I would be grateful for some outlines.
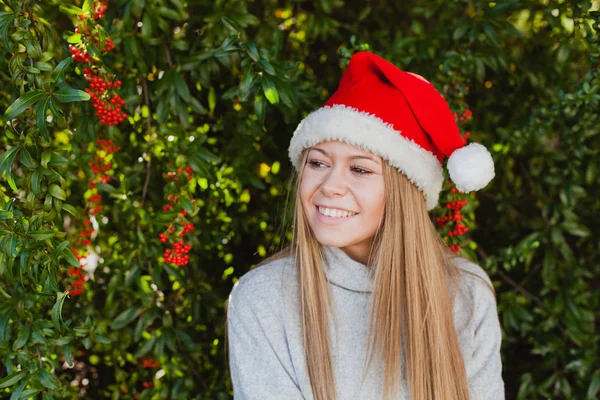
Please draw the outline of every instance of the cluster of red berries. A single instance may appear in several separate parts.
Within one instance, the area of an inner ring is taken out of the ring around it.
[[[164,253],[164,258],[166,262],[174,264],[178,266],[183,266],[188,264],[189,260],[189,256],[188,254],[191,249],[191,245],[185,244],[183,240],[174,243],[173,249],[166,249]]]
[[[89,216],[95,215],[104,208],[103,207],[103,206],[98,204],[102,201],[102,196],[96,193],[97,194],[92,195],[89,200],[90,206],[94,206],[88,211]]]
[[[115,48],[114,43],[111,38],[108,38],[108,36],[105,40],[104,46],[102,50],[105,52],[108,52],[114,49]],[[97,46],[98,46],[99,43],[96,41],[94,41],[94,45]]]
[[[97,143],[100,151],[98,153],[102,152],[105,154],[99,154],[94,157],[93,161],[89,162],[88,165],[91,169],[94,175],[101,174],[109,170],[112,166],[112,162],[108,161],[106,157],[119,151],[121,148],[116,146],[112,140],[97,139]],[[106,179],[102,179],[104,175],[100,175],[100,182],[106,183],[110,178]],[[95,182],[91,180],[90,184],[90,188],[95,188]]]
[[[188,253],[191,249],[191,245],[185,243],[182,238],[185,234],[194,230],[194,224],[187,222],[183,223],[180,220],[186,221],[184,217],[188,214],[184,208],[175,215],[173,222],[169,223],[167,230],[163,233],[159,233],[159,238],[162,243],[168,243],[170,238],[174,238],[175,242],[173,248],[169,248],[164,251],[164,261],[180,266],[188,265],[189,257]],[[174,171],[170,171],[165,174],[165,179],[178,182],[182,175],[191,180],[193,176],[193,169],[188,166],[184,168],[178,168]],[[179,202],[181,195],[172,193],[167,195],[169,204],[164,205],[162,209],[166,212],[172,211]],[[182,226],[181,230],[176,235],[176,226]],[[195,200],[193,199],[191,201],[195,206]]]
[[[90,219],[85,218],[87,219],[84,219],[84,223],[85,229],[81,232],[79,234],[78,244],[84,246],[90,245],[91,244],[91,240],[90,239],[94,231],[93,227],[90,227],[91,223]],[[76,218],[75,221],[73,222],[76,222]]]
[[[85,63],[89,63],[90,61],[90,57],[86,50],[80,50],[76,47],[74,45],[70,44],[68,47],[73,59],[77,62]]]
[[[69,289],[68,291],[69,295],[76,296],[80,295],[84,292],[83,288],[85,284],[85,273],[82,266],[77,268],[71,267],[66,274],[68,278],[69,277],[74,279],[69,284],[75,289]],[[72,250],[76,253],[75,249]]]
[[[458,113],[454,113],[454,117],[456,121],[457,120],[461,123],[467,121],[472,115],[472,113],[470,109],[466,109],[459,118]]]
[[[470,229],[461,223],[463,217],[460,211],[467,203],[466,199],[461,200],[456,200],[448,202],[445,208],[451,213],[443,217],[437,217],[436,221],[442,229],[446,227],[446,223],[450,222],[456,224],[455,228],[447,233],[448,237],[452,237],[460,235],[468,231]],[[450,248],[453,252],[457,253],[462,248],[458,245],[451,245]],[[453,195],[464,193],[453,187],[448,190]],[[447,180],[445,184],[452,184],[451,180]]]
[[[187,179],[190,180],[193,178],[193,172],[192,168],[189,166],[184,169],[183,168],[179,168],[178,167],[176,171],[167,172],[164,177],[168,180],[178,181],[179,179],[179,174],[184,173],[187,175]]]
[[[94,19],[99,19],[104,17],[104,14],[108,7],[105,3],[99,1],[95,3],[95,9],[94,16],[93,14]]]
[[[157,361],[152,358],[147,358],[149,359],[144,359],[143,362],[142,368],[158,368],[160,365]]]
[[[459,223],[458,223],[455,230],[449,232],[448,235],[449,236],[451,237],[452,236],[460,235],[468,231],[469,229],[469,228]]]
[[[90,82],[90,87],[85,90],[90,96],[93,107],[96,109],[95,115],[100,119],[100,123],[109,126],[116,125],[123,121],[128,115],[121,110],[125,103],[124,101],[115,90],[121,86],[122,82],[114,79],[114,77],[109,78],[106,73],[97,69],[84,68],[83,72],[85,76]],[[88,27],[77,25],[75,28],[75,32],[83,36],[79,44],[75,45],[69,45],[69,49],[75,62],[90,63],[100,60],[91,58],[87,51],[87,46],[91,41],[95,46],[99,46],[99,38],[97,33],[92,33]],[[107,4],[101,1],[97,1],[92,4],[93,18],[96,20],[103,17],[108,7]],[[107,37],[101,51],[105,53],[110,51],[115,48],[114,42],[111,38]],[[87,19],[86,14],[80,14],[79,17],[82,21]]]
[[[90,87],[85,90],[90,96],[93,107],[96,109],[96,114],[100,119],[100,123],[107,125],[115,125],[124,120],[128,116],[120,109],[125,103],[123,99],[111,89],[119,88],[123,83],[119,80],[104,80],[102,77],[95,75],[90,69],[86,68],[83,71],[85,76],[90,79]]]
[[[101,150],[107,154],[113,154],[121,150],[121,147],[116,146],[112,140],[108,139],[109,140],[97,139],[96,141],[98,145],[99,145]]]
[[[466,199],[464,200],[456,201],[452,201],[446,204],[446,208],[448,209],[459,210],[467,204],[467,200]]]

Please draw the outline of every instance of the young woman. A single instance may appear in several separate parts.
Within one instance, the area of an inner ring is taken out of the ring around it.
[[[230,368],[235,399],[316,399],[320,400],[371,399],[455,400],[505,398],[500,354],[501,334],[493,287],[487,274],[477,265],[453,254],[442,241],[427,213],[436,206],[444,178],[441,161],[448,155],[448,172],[459,190],[468,191],[483,188],[495,176],[492,158],[484,147],[476,143],[465,145],[447,103],[429,82],[417,75],[399,70],[391,63],[369,52],[354,54],[336,92],[323,107],[308,115],[299,125],[291,141],[288,154],[297,171],[292,244],[240,278],[229,296],[227,318]]]

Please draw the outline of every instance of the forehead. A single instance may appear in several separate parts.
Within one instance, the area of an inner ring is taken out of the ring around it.
[[[375,159],[377,159],[380,157],[366,150],[361,147],[351,144],[335,140],[330,141],[323,141],[316,144],[311,147],[311,149],[318,148],[324,150],[328,153],[332,153],[342,155],[357,155],[370,156]]]

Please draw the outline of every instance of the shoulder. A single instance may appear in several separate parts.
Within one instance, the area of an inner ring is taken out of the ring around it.
[[[455,264],[461,273],[460,276],[461,285],[475,294],[480,294],[481,291],[485,292],[486,291],[495,296],[493,285],[488,273],[479,265],[468,259],[463,257],[455,257],[453,260]]]
[[[294,266],[293,259],[289,257],[284,257],[258,266],[242,275],[233,286],[228,299],[228,308],[230,313],[234,307],[250,309],[262,309],[275,307],[281,300],[282,295],[289,290],[289,286],[294,283]]]
[[[457,313],[465,313],[468,309],[473,313],[469,316],[474,318],[474,329],[479,329],[485,321],[498,320],[497,305],[495,289],[487,272],[480,265],[462,257],[455,257],[454,261],[460,272],[460,298],[457,304],[458,309]]]

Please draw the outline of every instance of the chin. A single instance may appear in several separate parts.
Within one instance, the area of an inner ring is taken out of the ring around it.
[[[356,243],[360,242],[360,240],[354,240],[350,238],[339,237],[339,235],[335,236],[328,234],[319,234],[315,232],[315,237],[320,244],[326,246],[331,246],[341,248],[351,246]]]

